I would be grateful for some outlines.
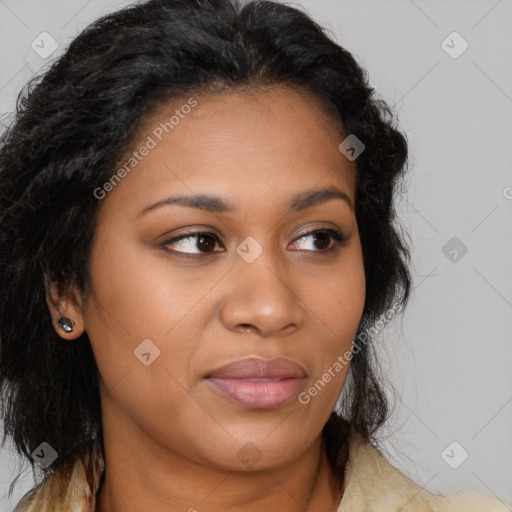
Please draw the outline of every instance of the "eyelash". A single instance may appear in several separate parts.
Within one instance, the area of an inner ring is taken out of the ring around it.
[[[326,255],[329,254],[338,247],[343,246],[348,241],[348,237],[341,232],[333,229],[324,228],[320,229],[317,229],[303,234],[297,238],[294,242],[315,234],[328,234],[335,243],[329,249],[313,251],[309,250],[304,251],[309,252],[318,253]],[[184,239],[196,237],[199,235],[210,235],[219,243],[219,239],[216,234],[206,231],[193,231],[181,235],[172,239],[163,242],[161,245],[164,248],[177,242]],[[171,249],[164,249],[170,252],[172,252],[182,256],[194,258],[203,256],[215,253],[220,251],[215,251],[204,253],[190,253],[179,251],[175,251]]]

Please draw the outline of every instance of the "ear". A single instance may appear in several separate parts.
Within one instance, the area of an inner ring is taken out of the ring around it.
[[[85,330],[84,326],[82,308],[82,295],[77,287],[73,286],[64,291],[58,284],[47,282],[45,286],[46,290],[46,300],[52,319],[52,323],[57,334],[64,339],[68,340],[72,340],[81,336]],[[58,325],[58,321],[61,316],[67,317],[72,320],[74,324],[72,332],[67,332]]]

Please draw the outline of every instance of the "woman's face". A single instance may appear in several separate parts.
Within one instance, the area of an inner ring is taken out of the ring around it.
[[[233,470],[245,470],[256,461],[255,469],[268,469],[292,461],[318,438],[339,397],[349,367],[342,355],[350,349],[364,308],[365,280],[360,243],[354,209],[355,165],[337,149],[343,138],[314,97],[285,88],[272,88],[266,92],[197,96],[160,108],[146,123],[135,149],[137,155],[102,199],[91,254],[90,279],[82,304],[84,327],[90,339],[100,374],[104,428],[128,443],[155,444],[192,461]],[[222,367],[250,358],[267,359],[286,358],[291,366],[244,364],[219,372]],[[339,190],[340,196],[312,193],[327,188]],[[348,240],[339,244],[330,234],[340,231]],[[186,195],[188,203],[164,201]]]

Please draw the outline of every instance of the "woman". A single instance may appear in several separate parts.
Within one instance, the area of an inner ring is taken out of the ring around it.
[[[423,489],[392,466],[377,448],[377,432],[389,416],[385,395],[376,373],[369,329],[400,312],[410,298],[409,252],[394,225],[393,194],[407,162],[407,139],[393,125],[386,104],[376,101],[363,71],[348,52],[327,38],[320,27],[299,11],[273,2],[251,2],[243,6],[227,0],[154,0],[103,17],[79,35],[52,68],[32,84],[20,103],[16,120],[3,137],[0,151],[1,251],[0,372],[5,430],[17,449],[45,478],[17,504],[16,511],[262,511],[510,510],[500,499],[469,491],[445,496]]]

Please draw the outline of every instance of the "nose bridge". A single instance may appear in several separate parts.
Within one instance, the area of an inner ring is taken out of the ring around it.
[[[257,329],[260,333],[268,335],[285,328],[289,329],[291,325],[298,327],[302,322],[302,309],[293,288],[293,284],[289,282],[289,273],[283,264],[283,256],[268,241],[261,244],[253,237],[249,236],[236,247],[237,256],[235,260],[231,278],[234,284],[223,313],[224,320],[231,329],[241,325],[245,326],[250,325]]]
[[[289,292],[287,287],[285,271],[282,263],[283,255],[280,254],[278,249],[270,242],[268,238],[260,238],[261,242],[251,236],[247,236],[236,248],[236,252],[238,257],[235,261],[235,270],[243,280],[248,279],[252,288],[263,291],[265,287],[270,288],[274,288],[273,293],[282,293],[284,288]]]

